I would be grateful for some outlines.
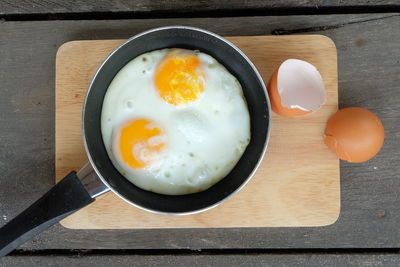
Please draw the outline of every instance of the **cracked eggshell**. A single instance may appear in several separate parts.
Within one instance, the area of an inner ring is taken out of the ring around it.
[[[343,160],[356,163],[360,162],[364,162],[372,158],[379,152],[383,145],[384,141],[384,128],[379,118],[373,113],[367,109],[355,107],[338,110],[328,121],[325,131],[325,137],[324,141],[327,146],[336,153],[337,157]]]
[[[305,115],[317,110],[326,102],[326,94],[324,84],[321,76],[318,70],[311,64],[305,61],[294,59],[288,59],[281,64],[277,70],[273,74],[268,84],[268,91],[273,111],[278,114],[285,117],[295,117]]]

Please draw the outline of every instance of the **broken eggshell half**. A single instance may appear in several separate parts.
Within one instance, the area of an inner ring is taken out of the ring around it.
[[[272,110],[279,115],[286,117],[295,117],[308,114],[319,109],[326,101],[326,94],[324,84],[321,75],[315,66],[305,61],[297,59],[288,59],[281,64],[278,69],[275,70],[268,84],[268,91],[271,103]]]
[[[349,107],[338,111],[328,120],[325,132],[324,142],[331,150],[335,152],[338,158],[346,161],[355,163],[364,162],[369,160],[379,153],[384,143],[385,134],[383,124],[376,114],[366,109],[357,107]]]

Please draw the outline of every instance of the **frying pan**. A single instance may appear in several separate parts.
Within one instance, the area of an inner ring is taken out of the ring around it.
[[[102,64],[95,75],[88,89],[83,108],[83,133],[85,148],[90,162],[77,172],[72,171],[41,198],[7,224],[0,229],[0,258],[46,229],[79,209],[92,203],[96,197],[110,190],[124,200],[137,207],[155,213],[180,215],[197,213],[215,207],[241,189],[250,179],[255,172],[262,159],[265,152],[270,130],[271,116],[270,105],[265,86],[261,77],[252,63],[241,51],[229,42],[216,34],[197,28],[181,26],[173,26],[154,29],[144,32],[133,37],[116,49]],[[149,51],[173,47],[199,50],[212,56],[227,68],[241,83],[250,114],[251,132],[251,140],[239,161],[227,176],[207,190],[193,194],[173,196],[154,193],[138,188],[121,175],[111,163],[103,143],[101,131],[101,113],[104,96],[110,83],[121,68],[134,58]]]

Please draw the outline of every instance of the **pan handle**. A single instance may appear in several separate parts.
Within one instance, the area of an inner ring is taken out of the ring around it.
[[[104,185],[93,170],[90,163],[87,163],[77,174],[74,170],[65,177],[42,197],[0,229],[0,258],[6,255],[16,248],[61,220],[76,211],[86,206],[95,201],[95,197],[110,190],[105,184]]]

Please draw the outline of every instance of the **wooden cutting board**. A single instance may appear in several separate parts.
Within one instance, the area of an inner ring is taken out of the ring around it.
[[[338,108],[337,52],[332,40],[322,35],[301,35],[297,36],[256,36],[226,37],[239,47],[253,62],[263,77],[266,84],[272,72],[284,59],[295,58],[306,60],[316,66],[321,73],[327,90],[327,103],[318,111],[313,114],[298,118],[289,119],[272,115],[272,130],[267,153],[255,176],[241,191],[232,198],[215,208],[199,214],[182,216],[158,215],[143,211],[128,204],[110,192],[98,198],[94,203],[63,220],[61,224],[65,227],[79,229],[170,228],[242,227],[322,226],[332,224],[337,220],[340,210],[340,186],[339,159],[323,144],[323,132],[328,119]],[[72,170],[78,170],[87,160],[82,142],[81,127],[81,119],[82,105],[86,90],[96,70],[109,53],[125,40],[96,40],[94,41],[74,41],[63,44],[58,50],[56,64],[56,182]]]

